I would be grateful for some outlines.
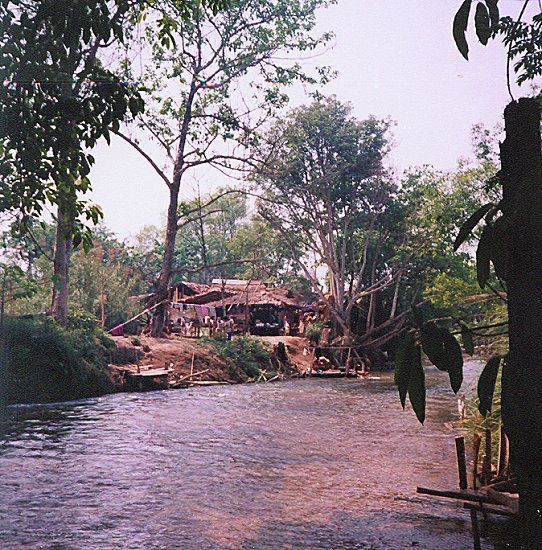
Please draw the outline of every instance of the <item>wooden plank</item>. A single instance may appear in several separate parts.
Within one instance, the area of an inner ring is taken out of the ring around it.
[[[465,502],[462,506],[466,509],[473,510],[477,512],[482,512],[509,517],[517,517],[517,514],[505,506],[499,505],[492,505],[484,504],[482,505],[469,502]]]
[[[478,491],[466,490],[459,491],[453,490],[440,490],[421,487],[417,487],[417,493],[441,497],[480,503],[496,504],[500,504],[498,501]]]

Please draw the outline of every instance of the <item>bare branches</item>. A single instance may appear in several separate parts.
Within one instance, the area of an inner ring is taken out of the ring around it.
[[[121,138],[128,143],[147,161],[166,184],[170,189],[172,183],[165,173],[158,165],[150,155],[146,152],[132,139],[121,132],[113,130],[113,133]]]
[[[171,274],[186,273],[190,273],[192,274],[199,273],[206,270],[225,266],[234,265],[249,264],[253,264],[257,263],[260,259],[239,259],[237,260],[229,260],[207,265],[204,265],[196,267],[182,266],[184,267],[178,267],[171,270]]]

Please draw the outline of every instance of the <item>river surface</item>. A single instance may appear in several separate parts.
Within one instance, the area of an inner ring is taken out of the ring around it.
[[[456,398],[446,387],[446,377],[434,369],[428,369],[428,419],[423,427],[417,423],[411,410],[401,411],[391,373],[376,374],[364,380],[301,380],[281,383],[226,386],[134,394],[118,394],[96,399],[52,405],[11,407],[0,411],[0,549],[267,549],[467,549],[472,548],[468,516],[461,508],[415,495],[415,486],[452,487],[456,485],[453,432],[443,424],[457,413]],[[495,547],[486,541],[483,548]]]

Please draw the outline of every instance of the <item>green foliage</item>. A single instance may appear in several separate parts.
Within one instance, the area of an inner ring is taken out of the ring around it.
[[[267,369],[270,364],[270,354],[259,339],[250,337],[237,337],[229,341],[221,337],[217,336],[215,337],[202,339],[202,343],[206,343],[211,345],[219,357],[227,361],[234,376],[239,372],[246,374],[249,378],[258,378],[263,370]]]
[[[3,358],[0,373],[0,400],[3,404],[16,403],[47,402],[76,399],[98,395],[114,391],[114,386],[106,371],[107,361],[107,350],[111,343],[108,337],[93,323],[86,317],[80,317],[71,320],[72,328],[64,329],[51,320],[39,321],[24,319],[7,319],[4,327],[1,352]]]
[[[102,216],[101,209],[78,197],[90,189],[89,173],[94,160],[89,151],[102,136],[108,141],[110,128],[117,129],[122,121],[143,111],[143,100],[135,86],[122,85],[119,78],[97,60],[98,46],[111,41],[124,41],[123,23],[133,4],[127,0],[98,0],[75,2],[68,0],[32,0],[19,10],[19,2],[6,0],[0,4],[0,32],[4,39],[0,43],[0,80],[9,83],[0,87],[0,169],[3,179],[0,195],[0,211],[13,210],[19,211],[22,231],[30,216],[39,216],[46,202],[60,205],[70,224],[68,237],[74,237],[74,247],[81,243],[87,250],[90,245],[90,234],[84,227],[81,218],[95,224]]]
[[[322,332],[324,328],[324,323],[320,321],[315,322],[310,324],[305,330],[305,336],[309,341],[315,345],[319,343]]]

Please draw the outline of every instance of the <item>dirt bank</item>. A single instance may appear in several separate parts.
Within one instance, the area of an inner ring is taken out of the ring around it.
[[[265,360],[258,356],[256,362],[259,373],[255,377],[253,372],[247,372],[232,359],[220,355],[215,346],[207,341],[176,336],[167,338],[129,337],[114,337],[117,348],[112,354],[110,367],[118,388],[122,388],[123,371],[135,372],[153,367],[159,369],[168,368],[172,370],[170,378],[173,385],[192,380],[196,382],[200,381],[230,383],[239,383],[272,378],[276,376],[287,377],[303,373],[309,366],[309,358],[303,355],[303,350],[307,345],[307,341],[303,338],[287,336],[273,337],[253,337],[260,342],[269,353]],[[276,355],[279,343],[284,344],[289,362],[284,364],[283,358]]]

